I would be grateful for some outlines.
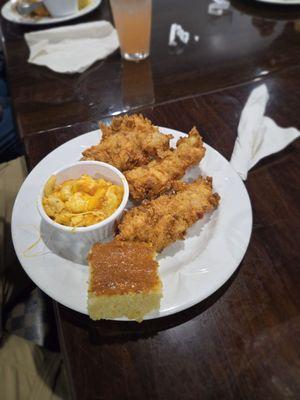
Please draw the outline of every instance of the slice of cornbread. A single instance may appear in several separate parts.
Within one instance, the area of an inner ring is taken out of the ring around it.
[[[159,308],[162,295],[162,285],[158,273],[158,263],[154,260],[155,252],[148,244],[133,242],[124,242],[116,240],[103,244],[97,243],[91,249],[89,256],[89,274],[88,307],[89,316],[94,320],[103,319],[111,319],[125,316],[129,319],[135,320],[140,322],[147,313]]]

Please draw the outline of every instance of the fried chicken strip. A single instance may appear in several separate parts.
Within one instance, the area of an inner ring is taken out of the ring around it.
[[[174,241],[184,238],[187,228],[203,217],[204,213],[210,212],[218,206],[220,198],[218,194],[212,192],[212,178],[207,178],[199,178],[195,181],[191,183],[185,183],[180,181],[174,182],[174,187],[175,191],[171,194],[166,194],[150,201],[146,201],[139,206],[131,209],[124,215],[118,227],[119,233],[116,240],[145,242],[151,244],[158,253]]]
[[[113,165],[122,171],[125,171],[141,165],[146,164],[153,159],[158,157],[165,151],[169,149],[169,142],[173,135],[167,135],[161,134],[156,126],[152,125],[151,121],[137,114],[129,116],[114,117],[110,126],[100,123],[100,128],[102,132],[102,139],[100,143],[87,149],[83,153],[83,160],[94,160],[106,162]]]
[[[151,199],[171,189],[174,181],[183,177],[187,169],[193,165],[197,164],[204,157],[205,151],[201,137],[197,129],[194,127],[187,136],[178,140],[176,149],[171,149],[165,152],[162,158],[154,160],[146,165],[132,169],[132,170],[125,172],[125,175],[129,184],[131,198],[135,200]]]

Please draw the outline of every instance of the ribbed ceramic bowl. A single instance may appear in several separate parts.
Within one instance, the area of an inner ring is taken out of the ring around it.
[[[92,176],[94,178],[98,179],[102,178],[113,183],[114,184],[123,186],[124,192],[123,198],[121,203],[114,213],[104,220],[99,223],[86,227],[68,227],[55,222],[47,215],[42,204],[42,201],[45,184],[49,178],[48,176],[38,198],[38,210],[43,220],[53,229],[71,235],[76,235],[76,238],[92,244],[99,241],[102,241],[113,234],[116,222],[121,216],[127,203],[129,195],[129,189],[127,181],[124,175],[116,168],[106,163],[95,161],[79,161],[54,172],[52,175],[56,175],[56,183],[59,184],[70,179],[76,179],[85,174]]]

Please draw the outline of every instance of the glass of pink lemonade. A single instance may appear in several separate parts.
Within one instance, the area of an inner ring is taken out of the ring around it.
[[[152,0],[110,0],[114,20],[119,38],[122,57],[127,60],[132,61],[139,61],[144,59],[149,56],[150,49],[151,27],[152,5]]]

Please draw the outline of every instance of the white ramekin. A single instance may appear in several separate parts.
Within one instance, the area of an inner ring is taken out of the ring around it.
[[[52,17],[61,17],[69,15],[74,14],[79,11],[78,10],[78,1],[76,0],[43,0],[44,5],[45,5]]]
[[[123,186],[124,192],[123,198],[120,205],[113,214],[101,222],[87,227],[68,227],[55,222],[47,215],[42,204],[42,201],[45,185],[50,176],[47,177],[38,198],[38,210],[43,220],[53,229],[57,231],[63,232],[68,235],[72,235],[76,238],[92,244],[99,241],[102,241],[113,234],[117,220],[121,217],[123,211],[127,203],[129,195],[129,189],[127,181],[124,175],[116,168],[104,162],[92,161],[80,161],[53,172],[51,176],[55,175],[57,179],[55,182],[59,184],[67,180],[78,178],[84,174],[86,174],[98,179],[102,178],[115,184]]]

